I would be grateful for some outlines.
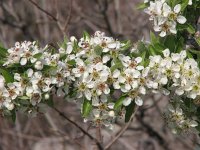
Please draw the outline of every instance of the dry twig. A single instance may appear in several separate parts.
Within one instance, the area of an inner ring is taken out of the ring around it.
[[[56,108],[53,108],[57,113],[72,124],[80,130],[86,135],[93,141],[95,142],[99,149],[100,150],[104,150],[104,149],[100,142],[90,134],[88,132],[75,122],[67,117],[66,115]]]
[[[126,125],[119,131],[121,132],[118,132],[116,136],[110,141],[112,142],[110,142],[105,146],[105,150],[109,149],[123,134],[127,129],[132,122],[133,119],[138,109],[138,107],[136,107],[136,108],[130,119],[128,123],[126,123]]]

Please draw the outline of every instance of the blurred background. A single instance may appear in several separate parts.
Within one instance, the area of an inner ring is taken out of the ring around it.
[[[149,32],[151,28],[147,15],[140,10],[137,10],[137,5],[143,0],[0,0],[0,42],[6,47],[12,47],[16,41],[32,40],[37,40],[43,46],[47,44],[51,44],[56,45],[57,42],[62,41],[64,36],[75,36],[80,38],[84,30],[92,34],[98,30],[103,31],[108,35],[121,40],[129,39],[133,42],[143,39],[149,40]],[[94,142],[87,137],[78,129],[60,116],[53,110],[49,108],[45,114],[39,114],[35,117],[27,117],[26,115],[18,113],[15,124],[10,121],[0,117],[0,150],[93,150],[98,149]],[[168,99],[161,95],[150,95],[146,97],[144,106],[140,108],[132,122],[126,131],[109,149],[113,150],[198,150],[198,144],[199,140],[196,134],[190,134],[174,135],[166,125],[163,113],[165,111]],[[95,137],[96,136],[96,129],[88,123],[84,123],[81,117],[80,112],[75,103],[64,101],[55,97],[54,100],[55,106],[67,116],[86,130]],[[117,134],[124,125],[124,120],[122,118],[117,120],[113,130],[102,128],[102,140],[105,146]]]

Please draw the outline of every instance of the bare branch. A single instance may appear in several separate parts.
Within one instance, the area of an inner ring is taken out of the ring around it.
[[[117,134],[111,141],[112,142],[110,142],[105,146],[105,150],[109,149],[124,133],[132,122],[133,119],[138,109],[138,107],[136,107],[136,108],[133,114],[132,114],[130,119],[128,123],[126,123],[126,124]]]
[[[67,117],[67,116],[56,108],[53,108],[57,113],[72,124],[80,130],[93,141],[95,142],[99,149],[100,150],[104,150],[104,149],[99,141],[90,134],[88,132],[75,122]]]
[[[51,18],[53,20],[57,22],[59,20],[57,18],[52,15],[52,14],[40,7],[37,3],[32,0],[27,0],[41,11]]]

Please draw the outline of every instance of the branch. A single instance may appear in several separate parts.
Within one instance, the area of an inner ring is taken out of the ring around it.
[[[151,137],[152,137],[157,140],[160,145],[166,150],[169,150],[168,144],[167,143],[163,137],[156,131],[148,124],[146,122],[145,123],[143,119],[144,115],[144,111],[141,111],[141,114],[137,116],[136,117],[136,118],[140,123],[146,130],[146,133]]]
[[[41,11],[51,18],[53,20],[57,22],[59,20],[47,11],[40,7],[37,3],[32,0],[27,0],[31,3]]]
[[[132,122],[133,119],[138,109],[138,107],[136,107],[135,111],[132,115],[128,123],[126,123],[126,124],[117,134],[111,141],[112,142],[110,142],[105,146],[105,150],[109,149],[123,134],[127,129]]]
[[[99,5],[100,11],[103,16],[105,23],[107,27],[108,32],[112,35],[110,36],[114,36],[115,34],[112,29],[112,26],[109,20],[109,16],[107,14],[107,9],[108,11],[109,4],[107,0],[104,0],[102,5],[101,6],[101,1],[100,0],[96,0],[97,4]]]
[[[57,113],[72,124],[80,130],[93,141],[95,142],[99,149],[100,150],[104,150],[104,149],[99,141],[90,134],[88,132],[75,122],[67,117],[64,113],[60,111],[56,108],[53,108]]]

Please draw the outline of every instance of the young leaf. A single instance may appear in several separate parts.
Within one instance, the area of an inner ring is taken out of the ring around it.
[[[84,31],[83,34],[84,40],[88,39],[89,37],[90,39],[90,36],[88,32]]]
[[[188,5],[189,0],[182,0],[181,9],[181,11],[185,11],[184,10]]]
[[[132,114],[133,114],[135,106],[135,102],[133,101],[132,100],[131,104],[125,107],[126,111],[125,118],[125,122],[128,122],[130,119]]]
[[[94,51],[96,55],[101,55],[102,53],[102,47],[100,46],[96,46],[94,49]]]
[[[42,55],[42,53],[38,53],[33,56],[33,57],[37,59],[39,59]]]
[[[126,97],[127,96],[122,95],[116,102],[114,106],[114,109],[117,110],[122,106],[123,102]]]
[[[153,44],[153,45],[159,42],[159,40],[155,35],[154,33],[150,31],[150,34],[151,44]]]
[[[7,49],[4,48],[0,46],[0,56],[4,58],[5,56],[6,58],[7,53]]]
[[[14,77],[13,76],[7,69],[1,68],[0,69],[0,74],[2,74],[6,81],[6,83],[9,83],[14,81]]]
[[[91,111],[92,108],[91,101],[90,101],[86,99],[85,98],[82,108],[82,115],[83,117],[87,117]]]
[[[187,30],[190,34],[194,34],[195,32],[195,31],[194,27],[190,24],[188,24]]]
[[[55,106],[54,105],[53,97],[54,96],[50,95],[49,99],[46,100],[47,105],[51,107]]]
[[[11,111],[11,118],[13,122],[14,124],[16,120],[16,113],[14,109]]]
[[[146,3],[140,3],[137,7],[137,9],[144,9],[148,7],[148,4]]]

